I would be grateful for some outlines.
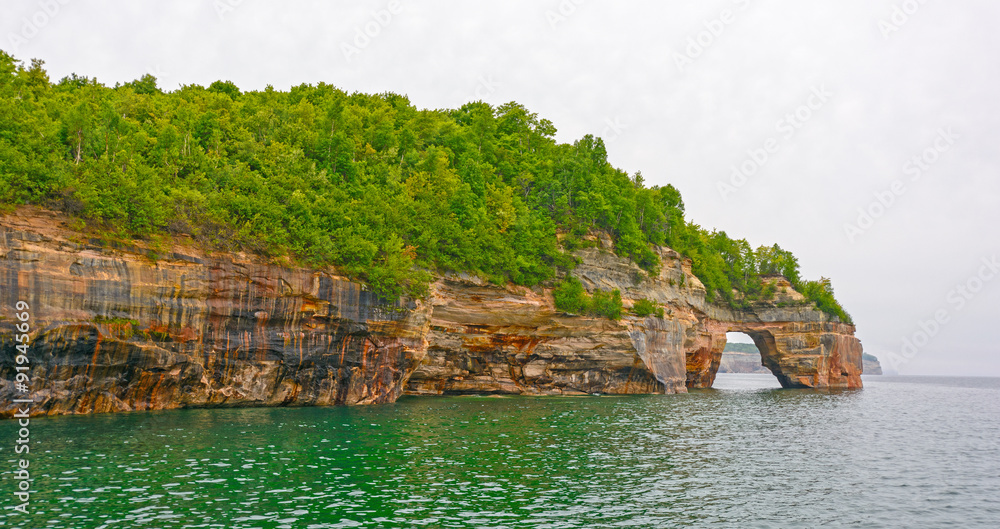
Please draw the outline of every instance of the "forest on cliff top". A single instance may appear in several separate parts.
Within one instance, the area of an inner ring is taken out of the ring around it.
[[[585,244],[588,232],[604,231],[613,238],[615,251],[654,275],[661,265],[650,244],[669,246],[692,259],[694,274],[706,285],[708,299],[738,308],[772,295],[761,276],[781,274],[822,310],[850,323],[851,319],[836,300],[829,280],[803,281],[795,255],[775,245],[752,248],[747,241],[687,221],[682,198],[673,185],[646,187],[640,172],[630,174],[609,164],[603,140],[589,134],[571,144],[555,142],[555,126],[514,102],[495,107],[480,101],[445,110],[419,110],[403,95],[348,93],[326,83],[245,92],[226,80],[163,92],[151,75],[113,87],[73,74],[53,83],[40,60],[26,65],[0,50],[0,208],[31,204],[59,210],[120,238],[156,241],[171,235],[189,235],[208,248],[289,257],[306,266],[335,266],[387,297],[423,295],[433,270],[467,271],[495,281],[534,285],[553,279],[576,264],[570,252]]]

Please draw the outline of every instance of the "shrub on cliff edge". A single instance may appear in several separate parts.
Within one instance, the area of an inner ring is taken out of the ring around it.
[[[614,320],[620,319],[623,308],[620,290],[616,289],[610,292],[598,290],[591,296],[587,294],[581,282],[576,277],[568,276],[556,285],[553,292],[556,308],[571,314],[599,316]]]
[[[642,298],[635,301],[632,308],[632,312],[637,316],[644,317],[655,314],[659,318],[664,318],[664,309],[656,302],[643,298]]]
[[[553,294],[556,308],[565,312],[575,314],[584,314],[588,312],[590,308],[590,298],[586,293],[582,284],[579,280],[572,276],[568,276],[555,287]]]
[[[623,307],[620,291],[616,288],[610,292],[598,290],[594,292],[591,301],[591,307],[590,314],[598,316],[602,316],[612,320],[620,320]]]

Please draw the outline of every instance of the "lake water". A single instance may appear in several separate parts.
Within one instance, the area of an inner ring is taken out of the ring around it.
[[[865,377],[865,390],[837,392],[778,390],[770,375],[720,375],[716,388],[683,395],[608,397],[467,397],[405,398],[392,405],[344,408],[217,409],[32,419],[33,514],[12,516],[15,423],[0,422],[3,512],[0,527],[67,528],[228,528],[443,527],[512,528],[683,527],[779,528],[796,527],[1000,527],[1000,378]]]

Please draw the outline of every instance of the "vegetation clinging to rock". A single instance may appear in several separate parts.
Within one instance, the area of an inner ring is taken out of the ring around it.
[[[553,292],[556,308],[571,314],[601,316],[614,320],[620,319],[623,311],[623,305],[620,291],[616,289],[609,292],[600,290],[595,291],[592,295],[587,294],[581,282],[574,277],[568,276],[558,283]]]
[[[632,311],[636,316],[643,317],[654,315],[659,318],[664,318],[664,309],[655,302],[644,298],[636,300],[633,304]]]

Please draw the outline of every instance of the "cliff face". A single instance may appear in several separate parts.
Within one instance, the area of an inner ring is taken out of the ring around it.
[[[412,394],[477,393],[573,394],[596,393],[657,393],[683,391],[684,366],[676,355],[662,355],[659,330],[663,321],[636,321],[624,326],[602,318],[584,318],[557,313],[546,292],[520,288],[502,288],[487,286],[469,278],[446,278],[434,283],[432,290],[427,356],[410,378],[406,390]]]
[[[862,359],[863,363],[863,373],[869,375],[883,375],[883,371],[879,361],[874,355],[864,354]]]
[[[3,286],[0,326],[0,393],[7,403],[13,398],[13,308],[18,299],[30,303],[32,338],[29,352],[35,411],[51,414],[101,412],[203,406],[231,406],[305,404],[352,404],[392,402],[402,393],[402,381],[424,357],[427,313],[417,304],[386,304],[355,283],[323,272],[278,267],[243,258],[211,259],[194,251],[178,252],[153,261],[138,249],[110,249],[74,239],[75,233],[58,227],[58,219],[40,215],[6,218],[0,236],[0,280]]]
[[[732,352],[724,351],[720,362],[719,373],[732,373],[757,374],[764,373],[768,374],[771,372],[761,364],[761,355],[757,353]]]
[[[547,289],[488,285],[473,277],[445,276],[434,282],[428,300],[387,303],[351,281],[328,272],[278,266],[245,256],[212,256],[182,245],[159,257],[141,248],[112,248],[82,238],[53,214],[25,208],[0,220],[0,414],[12,416],[14,397],[14,304],[20,300],[30,303],[33,414],[85,413],[204,406],[257,406],[389,403],[402,394],[483,393],[564,394],[605,393],[668,393],[712,385],[728,330],[749,333],[763,352],[764,363],[786,387],[860,387],[861,347],[850,326],[837,323],[815,309],[794,303],[798,293],[778,294],[789,306],[766,305],[748,312],[736,312],[704,302],[704,288],[690,272],[690,263],[669,249],[659,248],[664,265],[658,277],[647,277],[636,266],[607,252],[608,240],[578,253],[583,262],[574,272],[589,289],[621,289],[626,306],[639,297],[661,302],[666,310],[665,318],[625,316],[620,322],[559,313]]]

